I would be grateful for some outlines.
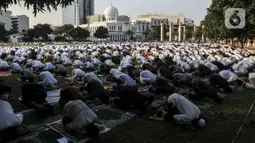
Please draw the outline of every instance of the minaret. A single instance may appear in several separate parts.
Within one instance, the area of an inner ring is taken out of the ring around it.
[[[165,24],[161,23],[160,28],[160,41],[164,41],[164,25]]]
[[[78,0],[77,1],[75,5],[76,9],[76,25],[78,28],[79,24],[79,4]]]
[[[181,42],[182,42],[182,22],[179,22],[178,29],[178,41]]]
[[[173,24],[174,23],[170,22],[169,27],[169,40],[170,42],[173,41],[172,34],[173,28]]]

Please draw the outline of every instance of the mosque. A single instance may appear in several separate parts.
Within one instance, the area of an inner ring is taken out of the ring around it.
[[[117,8],[112,5],[108,6],[110,7],[107,7],[102,15],[98,14],[90,16],[88,18],[89,23],[87,24],[79,25],[79,27],[88,29],[90,31],[90,35],[89,40],[97,40],[97,38],[93,36],[98,27],[102,26],[108,29],[109,35],[109,36],[108,40],[115,41],[123,40],[127,40],[129,38],[127,34],[126,33],[127,31],[131,31],[133,32],[133,36],[138,39],[143,39],[144,37],[143,33],[147,30],[151,30],[153,27],[162,25],[171,25],[171,31],[172,35],[170,40],[178,40],[178,39],[180,32],[179,28],[181,27],[182,30],[181,33],[185,33],[185,27],[183,30],[182,26],[184,26],[187,24],[187,20],[183,14],[177,15],[172,15],[152,14],[148,14],[140,16],[139,16],[134,20],[130,20],[130,17],[129,17],[125,15],[119,15],[119,12]],[[163,40],[162,37],[161,40]]]

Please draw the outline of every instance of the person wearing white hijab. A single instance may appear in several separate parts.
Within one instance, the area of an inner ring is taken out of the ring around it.
[[[11,73],[16,74],[16,73],[20,73],[22,69],[18,63],[14,63],[10,66],[12,67],[11,72]]]
[[[157,81],[157,76],[152,73],[152,72],[148,70],[145,70],[141,72],[140,75],[140,82],[143,84],[151,84],[155,83],[156,79]]]
[[[74,80],[83,81],[81,80],[85,77],[86,73],[80,69],[75,69],[72,71],[72,75],[71,80],[74,81]]]
[[[120,81],[121,81],[123,86],[135,87],[136,85],[135,79],[134,81],[129,75],[125,74],[120,74],[119,77]]]
[[[39,77],[41,78],[39,79],[43,81],[41,82],[44,87],[49,88],[53,88],[57,85],[57,81],[49,71],[45,71],[41,73],[40,73]]]
[[[84,79],[87,81],[85,82],[90,82],[91,80],[95,80],[99,82],[103,85],[103,81],[100,80],[94,72],[89,72],[91,73],[86,73]]]

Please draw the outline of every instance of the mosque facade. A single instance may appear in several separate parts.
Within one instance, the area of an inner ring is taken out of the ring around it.
[[[127,16],[123,15],[119,15],[118,9],[112,5],[111,5],[105,9],[104,14],[100,15],[100,14],[89,16],[89,23],[87,24],[79,25],[79,27],[88,29],[90,31],[90,35],[89,40],[97,40],[97,38],[93,36],[98,27],[102,26],[108,29],[109,35],[109,36],[108,40],[115,41],[123,40],[127,40],[129,38],[126,32],[130,30],[131,31],[132,31],[134,35],[132,35],[138,39],[143,39],[144,37],[143,33],[147,30],[151,30],[151,29],[156,26],[160,26],[163,22],[164,25],[168,25],[174,21],[173,30],[173,34],[175,33],[174,32],[178,33],[178,25],[180,22],[185,25],[185,16],[181,14],[176,16],[164,15],[165,16],[159,15],[144,15],[144,17],[140,16],[138,16],[136,20],[132,20]],[[176,39],[173,35],[174,39],[178,40],[176,35]]]

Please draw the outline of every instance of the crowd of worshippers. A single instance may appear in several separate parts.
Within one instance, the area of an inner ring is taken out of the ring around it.
[[[213,44],[195,44],[167,43],[161,44],[157,43],[105,44],[100,44],[65,46],[21,47],[7,47],[0,49],[0,71],[9,71],[13,74],[20,75],[20,80],[26,83],[21,87],[22,97],[22,103],[28,106],[32,106],[38,110],[38,116],[46,115],[53,112],[53,107],[46,102],[47,92],[54,89],[61,89],[60,94],[59,104],[62,110],[64,117],[62,121],[66,130],[73,131],[92,137],[97,136],[99,132],[97,115],[85,104],[89,101],[98,100],[105,104],[109,104],[125,111],[132,111],[133,109],[146,112],[154,100],[154,95],[168,95],[169,97],[166,104],[161,107],[150,119],[162,121],[171,120],[175,121],[176,123],[201,128],[206,125],[206,121],[203,117],[199,108],[190,101],[195,100],[202,100],[206,97],[211,99],[220,104],[222,100],[218,92],[228,93],[232,92],[231,86],[253,88],[255,88],[255,73],[253,73],[255,62],[255,54],[251,51]],[[8,97],[12,94],[12,87],[1,81],[0,84],[0,99],[1,117],[0,132],[1,140],[8,141],[19,136],[19,129],[22,124],[23,118],[23,114],[16,114],[8,101]],[[71,86],[59,87],[58,82],[54,77],[59,76],[68,77],[68,67],[73,67],[70,79],[70,83],[82,83],[80,88],[75,88]],[[141,94],[138,89],[139,85],[145,85],[149,87],[149,91],[154,94]],[[103,83],[107,81],[115,83],[111,88],[105,88]],[[190,89],[185,93],[178,92],[180,88]],[[209,82],[204,81],[203,78],[207,78]]]

